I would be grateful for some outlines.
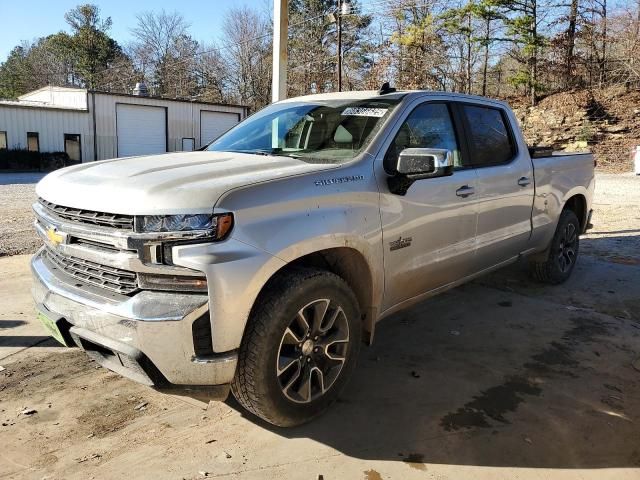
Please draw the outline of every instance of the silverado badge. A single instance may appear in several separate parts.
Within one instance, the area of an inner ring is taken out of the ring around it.
[[[399,250],[397,249],[405,248],[410,246],[412,242],[412,237],[408,237],[402,238],[402,236],[401,235],[398,239],[389,243],[390,247],[390,251]]]

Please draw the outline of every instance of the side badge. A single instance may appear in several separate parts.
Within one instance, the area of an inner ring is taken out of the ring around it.
[[[389,243],[390,247],[390,251],[392,251],[408,247],[411,245],[412,241],[412,237],[408,237],[402,238],[402,236],[401,235],[398,239]]]

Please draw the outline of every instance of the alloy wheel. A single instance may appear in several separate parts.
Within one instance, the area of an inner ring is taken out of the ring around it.
[[[276,362],[276,373],[280,387],[286,398],[297,403],[309,403],[320,397],[329,390],[339,376],[345,363],[349,340],[349,328],[346,316],[341,306],[325,298],[312,301],[300,309],[283,334],[279,347]]]
[[[559,240],[559,244],[557,258],[559,269],[564,273],[570,270],[576,261],[576,256],[578,242],[578,238],[576,226],[572,223],[568,223],[563,230]]]

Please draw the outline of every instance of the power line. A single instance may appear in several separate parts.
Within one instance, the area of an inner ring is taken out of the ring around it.
[[[176,59],[170,63],[169,72],[177,69],[179,65],[192,61],[196,58],[213,53],[220,53],[273,36],[271,31],[264,34],[238,42],[221,46],[216,46],[210,49],[198,51],[191,55]],[[146,63],[131,61],[130,63],[126,62],[119,66],[109,66],[92,73],[95,78],[106,73],[115,74],[123,70],[142,70],[146,67]],[[323,12],[317,15],[306,17],[299,21],[288,25],[289,28],[300,26],[322,17],[325,17],[332,12]],[[394,3],[387,0],[378,0],[361,6],[357,13],[348,15],[356,15],[361,14],[364,8],[374,8],[377,6],[389,5],[393,7]],[[130,73],[123,78],[115,79],[102,85],[108,89],[115,84],[124,81],[128,81],[140,75],[141,71],[135,71]],[[410,4],[424,3],[424,0],[415,0]],[[405,3],[401,0],[400,4],[403,8]],[[155,62],[148,62],[152,64]]]
[[[189,62],[198,57],[213,53],[219,53],[272,36],[272,31],[243,41],[216,47],[206,50],[199,51],[185,57],[177,59],[171,62],[171,67],[169,71],[174,70],[181,64]],[[120,66],[110,66],[93,73],[94,76],[102,75],[106,72],[111,73],[116,73],[121,70],[126,69],[143,69],[146,65],[137,64],[133,61],[129,64],[124,64]],[[322,17],[326,17],[330,12],[324,12],[317,15],[303,18],[301,21],[288,24],[289,28],[300,26]],[[365,5],[368,7],[373,7],[377,5],[383,5],[390,4],[389,0],[379,0]],[[124,79],[117,79],[103,85],[106,87],[110,87]],[[141,74],[139,72],[133,72],[127,75],[126,79],[129,80]],[[359,12],[350,15],[357,15],[361,12]]]
[[[197,57],[213,53],[219,53],[263,39],[268,37],[272,37],[272,31],[243,41],[214,47],[210,49],[197,52],[184,58],[179,59],[172,63],[172,67],[176,68],[177,65],[191,60]],[[312,17],[305,18],[299,22],[291,24],[289,24],[289,28],[299,26],[326,15],[323,13]],[[108,67],[97,72],[95,75],[98,75],[104,72],[118,70],[131,67],[131,65],[124,65],[120,67]],[[137,65],[133,65],[134,69],[136,67],[140,68],[143,66]],[[131,74],[130,78],[136,75],[137,74]],[[110,82],[109,85],[115,82]]]

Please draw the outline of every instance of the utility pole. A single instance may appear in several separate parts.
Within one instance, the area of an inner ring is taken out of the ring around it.
[[[338,8],[336,13],[337,17],[337,75],[338,92],[342,92],[342,14],[341,9],[342,5],[342,1],[338,0]]]
[[[288,0],[274,0],[274,13],[273,54],[272,59],[273,65],[272,70],[272,101],[275,102],[286,98],[287,88],[287,59],[288,23]]]

